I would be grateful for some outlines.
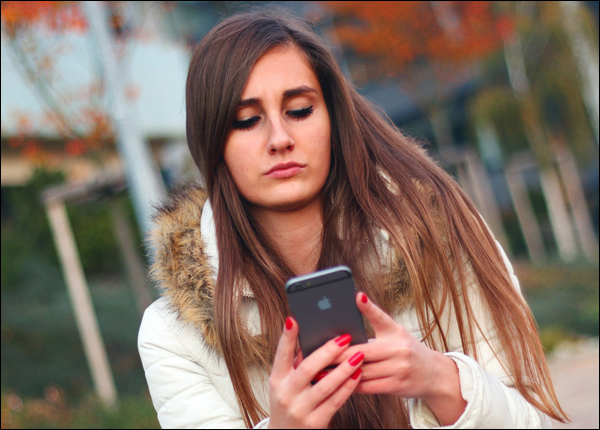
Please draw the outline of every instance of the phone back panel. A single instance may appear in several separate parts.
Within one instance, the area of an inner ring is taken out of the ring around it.
[[[299,326],[299,342],[304,358],[328,341],[336,337],[347,333],[352,336],[351,345],[368,342],[362,317],[355,303],[355,297],[356,293],[354,283],[350,273],[348,271],[348,277],[312,287],[305,287],[297,291],[288,292],[288,300],[293,315]]]

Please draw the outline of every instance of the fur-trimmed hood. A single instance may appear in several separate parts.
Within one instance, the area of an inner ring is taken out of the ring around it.
[[[148,239],[155,253],[154,262],[150,271],[151,277],[158,282],[161,294],[169,299],[171,305],[183,322],[190,323],[202,333],[206,346],[213,351],[221,354],[216,334],[214,304],[216,277],[218,270],[218,254],[212,210],[206,191],[198,185],[189,185],[171,193],[169,200],[158,208],[154,217],[155,227],[151,232]],[[390,278],[382,284],[389,285],[388,298],[393,301],[393,310],[398,313],[409,304],[409,281],[407,272],[401,259],[397,259],[389,272]],[[249,288],[242,291],[244,296],[253,299],[253,294]]]

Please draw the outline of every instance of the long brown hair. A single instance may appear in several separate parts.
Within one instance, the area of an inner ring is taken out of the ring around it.
[[[381,229],[387,233],[409,280],[411,300],[414,304],[426,344],[439,351],[448,351],[448,344],[441,326],[441,315],[447,305],[453,307],[464,352],[478,359],[474,338],[479,328],[468,300],[463,300],[473,279],[492,317],[501,350],[497,351],[516,387],[526,400],[552,418],[563,421],[567,418],[557,401],[530,309],[513,285],[495,241],[474,206],[449,175],[433,161],[415,141],[401,133],[382,112],[360,95],[344,77],[332,53],[304,21],[280,10],[259,10],[231,16],[214,28],[199,44],[192,57],[186,88],[187,140],[192,156],[203,175],[214,213],[219,259],[215,299],[217,335],[245,423],[249,428],[266,415],[253,393],[248,375],[249,363],[259,363],[258,368],[269,372],[284,322],[289,310],[283,286],[294,273],[265,237],[238,192],[223,159],[223,150],[244,87],[253,66],[260,57],[272,48],[283,45],[297,46],[304,52],[321,85],[331,120],[331,165],[328,179],[322,192],[324,225],[318,269],[344,264],[352,269],[357,286],[389,314],[393,312],[384,287],[367,267],[377,249],[374,231]],[[385,428],[410,426],[405,405],[399,397],[353,395],[331,422],[331,428]],[[238,312],[241,298],[239,291],[243,282],[247,282],[256,296],[262,327],[260,342],[252,342]]]

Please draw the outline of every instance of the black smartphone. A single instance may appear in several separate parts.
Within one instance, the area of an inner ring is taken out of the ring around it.
[[[292,314],[299,327],[299,343],[304,358],[328,341],[340,335],[349,334],[353,337],[350,345],[366,343],[368,339],[361,314],[356,305],[355,298],[356,292],[351,270],[343,265],[290,279],[286,284],[286,291]]]

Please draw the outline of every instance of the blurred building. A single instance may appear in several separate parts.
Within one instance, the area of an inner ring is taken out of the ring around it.
[[[158,7],[152,7],[145,10],[142,24],[143,40],[134,39],[126,45],[121,68],[131,89],[130,107],[134,111],[138,127],[145,141],[149,143],[158,160],[164,148],[185,146],[185,108],[184,104],[185,82],[190,55],[186,45],[168,36],[165,29],[164,12]],[[40,140],[50,165],[56,164],[65,170],[70,179],[81,181],[92,177],[101,170],[118,171],[122,166],[114,144],[91,157],[72,156],[64,150],[64,142],[53,128],[42,121],[47,105],[34,86],[26,77],[23,69],[3,32],[1,43],[2,70],[1,77],[1,120],[2,124],[1,153],[1,187],[24,184],[28,179],[35,165],[35,159],[24,156],[22,148],[16,148],[10,144],[11,139],[25,133]],[[60,36],[69,51],[57,56],[56,71],[58,91],[71,92],[79,88],[91,87],[101,75],[99,59],[89,35],[71,33]],[[18,119],[25,117],[33,118],[25,131]],[[172,157],[165,159],[167,165]],[[98,155],[102,160],[94,159]]]

